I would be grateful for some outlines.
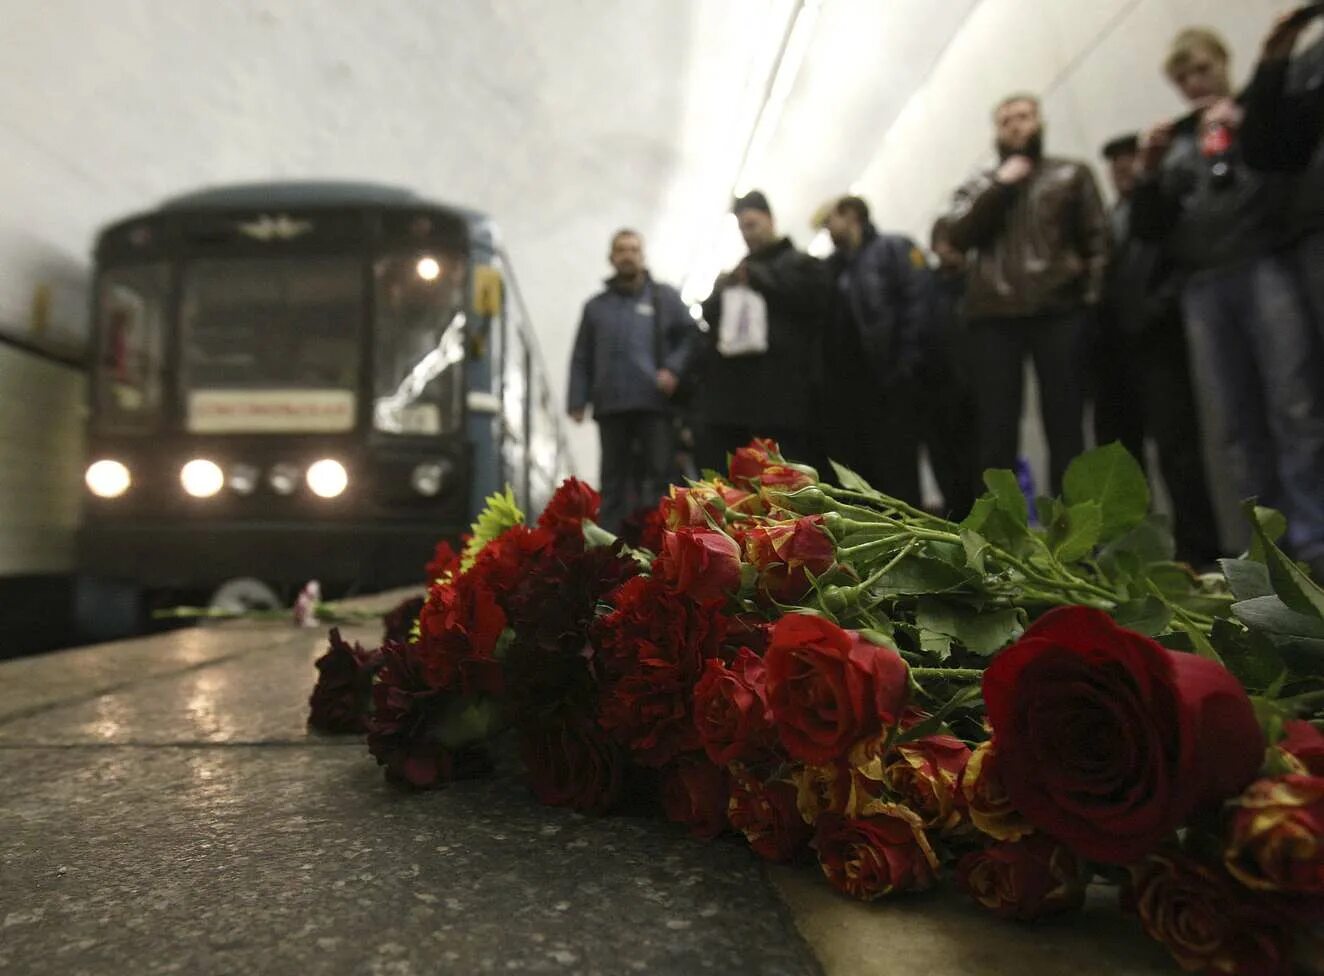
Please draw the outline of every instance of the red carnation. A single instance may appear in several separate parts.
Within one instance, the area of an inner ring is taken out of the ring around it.
[[[1187,653],[1170,651],[1150,639],[1118,626],[1107,614],[1090,608],[1072,607],[1049,611],[1014,645],[1002,651],[984,673],[983,690],[1003,781],[1014,807],[1030,822],[1089,858],[1109,863],[1131,863],[1157,848],[1195,810],[1238,793],[1255,777],[1264,756],[1264,739],[1245,691],[1232,675],[1215,662]]]
[[[772,862],[786,862],[794,859],[807,845],[814,830],[803,818],[797,804],[797,787],[786,780],[761,781],[746,768],[737,764],[731,768],[731,790],[728,808],[728,818],[733,828],[744,834],[751,847],[761,857]]]
[[[335,733],[354,733],[364,731],[373,677],[380,662],[380,651],[366,650],[357,642],[351,646],[342,639],[338,628],[330,630],[328,650],[314,662],[319,674],[309,700],[308,726],[320,731]]]
[[[814,515],[789,521],[754,527],[745,534],[745,548],[748,561],[759,570],[759,587],[779,604],[791,604],[803,597],[810,590],[809,574],[819,578],[835,564],[835,547],[823,524],[822,515]]]
[[[564,725],[523,732],[521,736],[521,755],[529,774],[531,788],[541,803],[552,806],[563,806],[587,814],[605,814],[620,798],[625,760],[618,747],[590,724],[569,723]]]
[[[694,690],[695,721],[706,752],[713,762],[722,765],[739,760],[755,761],[766,757],[777,741],[767,700],[766,673],[763,661],[747,648],[740,648],[730,668],[715,658],[708,660],[703,675]]]
[[[662,549],[652,568],[654,575],[669,585],[675,592],[687,595],[698,601],[708,601],[724,599],[739,590],[741,578],[740,546],[724,532],[703,528],[683,527],[677,530],[664,533]]]
[[[448,540],[442,539],[436,544],[432,560],[425,567],[425,579],[429,582],[449,577],[458,574],[463,552],[464,544],[468,537],[467,533],[461,541],[461,547],[458,551],[451,546]]]
[[[585,519],[595,521],[599,518],[601,496],[589,486],[572,476],[561,483],[538,520],[538,527],[553,532],[558,538],[575,540],[582,544],[582,524]]]
[[[729,786],[727,771],[700,757],[684,757],[664,775],[662,787],[662,796],[665,813],[669,821],[687,825],[692,835],[700,839],[711,839],[726,829]]]
[[[804,614],[789,614],[775,624],[772,641],[765,657],[770,707],[783,745],[793,757],[812,763],[828,763],[845,755],[851,744],[894,723],[901,712],[908,691],[906,664],[893,648],[873,644],[823,618]]]
[[[476,574],[464,574],[453,582],[433,584],[420,615],[420,643],[427,652],[423,658],[424,675],[438,689],[451,688],[459,679],[465,683],[462,689],[466,694],[481,691],[500,692],[500,676],[493,657],[496,646],[506,626],[506,616],[497,601],[494,591]]]

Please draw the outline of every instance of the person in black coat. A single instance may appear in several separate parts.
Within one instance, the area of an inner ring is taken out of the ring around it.
[[[700,467],[723,470],[727,455],[756,436],[776,439],[786,459],[811,463],[819,461],[814,437],[813,405],[818,374],[818,354],[826,292],[822,263],[795,248],[789,238],[779,235],[766,197],[756,190],[736,200],[733,209],[749,253],[736,268],[719,276],[702,308],[709,330],[694,394],[699,422],[697,458]],[[724,309],[739,309],[739,321],[723,321]],[[761,301],[766,310],[762,317],[767,331],[760,330],[760,313],[750,310]],[[751,304],[748,292],[734,292],[738,287],[750,290],[757,296]],[[752,319],[753,330],[744,328]]]
[[[925,256],[907,236],[880,233],[870,220],[867,203],[855,195],[840,198],[827,212],[824,223],[836,248],[827,263],[832,291],[832,312],[824,342],[825,398],[824,434],[829,455],[856,471],[877,488],[917,506],[921,501],[918,470],[919,416],[914,380],[920,357],[920,337],[931,310]]]

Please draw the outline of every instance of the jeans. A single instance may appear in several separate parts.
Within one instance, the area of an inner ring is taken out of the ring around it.
[[[610,532],[619,533],[625,518],[637,509],[656,505],[665,491],[674,453],[673,430],[670,415],[648,411],[626,411],[597,417],[601,449],[601,501],[600,524]]]
[[[1283,511],[1289,521],[1288,542],[1298,558],[1310,560],[1324,555],[1324,357],[1292,269],[1285,259],[1272,254],[1238,266],[1204,271],[1189,278],[1183,297],[1190,350],[1196,378],[1212,409],[1214,431],[1240,493]]]
[[[978,412],[978,448],[981,468],[1013,468],[1017,455],[1023,396],[1023,369],[1026,356],[1032,358],[1038,381],[1043,426],[1048,440],[1051,485],[1054,494],[1060,494],[1066,466],[1084,450],[1083,418],[1085,395],[1084,343],[1087,331],[1087,310],[1029,317],[972,319],[967,338],[973,367],[971,375]]]

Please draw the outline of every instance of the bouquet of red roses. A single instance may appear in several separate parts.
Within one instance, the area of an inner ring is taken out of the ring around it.
[[[442,550],[413,634],[369,654],[333,638],[312,705],[332,698],[366,727],[369,749],[392,777],[423,788],[486,769],[486,744],[499,730],[514,729],[534,794],[543,802],[600,814],[655,787],[666,815],[705,839],[733,830],[769,861],[814,857],[834,887],[864,900],[932,886],[945,873],[980,904],[1003,916],[1025,920],[1080,907],[1091,878],[1120,883],[1123,902],[1188,971],[1288,973],[1298,930],[1315,919],[1324,887],[1324,737],[1310,721],[1324,704],[1324,592],[1274,544],[1284,527],[1275,512],[1248,507],[1256,538],[1246,558],[1224,561],[1224,573],[1199,576],[1174,560],[1165,521],[1151,514],[1144,475],[1116,445],[1082,455],[1066,473],[1064,498],[1037,500],[1038,527],[1012,474],[988,472],[988,492],[959,525],[880,494],[842,467],[835,486],[781,457],[774,443],[758,440],[732,456],[728,473],[671,490],[644,522],[641,546],[633,550],[596,527],[597,495],[572,478],[532,528],[506,496],[494,499],[461,555]]]

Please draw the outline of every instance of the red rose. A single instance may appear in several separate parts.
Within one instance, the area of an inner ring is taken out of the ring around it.
[[[893,648],[875,645],[819,616],[790,614],[777,621],[765,659],[770,706],[782,743],[793,757],[812,763],[826,763],[845,755],[852,743],[896,722],[907,696],[907,667]]]
[[[1131,883],[1123,903],[1137,914],[1147,934],[1164,945],[1184,971],[1235,974],[1239,976],[1288,976],[1292,971],[1293,933],[1286,917],[1252,901],[1222,873],[1181,854],[1155,853],[1130,869]]]
[[[1237,880],[1251,889],[1316,896],[1324,895],[1324,778],[1297,774],[1257,780],[1232,802],[1225,859],[1226,867]]]
[[[823,524],[822,515],[813,515],[789,521],[754,527],[745,535],[745,548],[748,561],[758,569],[760,588],[779,604],[790,604],[802,598],[810,589],[809,573],[819,578],[835,564],[835,547]]]
[[[546,805],[567,807],[587,814],[605,814],[616,804],[621,794],[624,758],[617,746],[591,725],[564,725],[546,729],[527,731],[521,735],[521,754],[530,779],[530,785],[538,800]]]
[[[603,687],[598,719],[601,726],[629,749],[633,758],[642,765],[660,768],[682,753],[702,748],[693,713],[693,692],[706,660],[717,656],[725,631],[725,620],[712,604],[700,604],[672,593],[662,581],[647,577],[635,577],[621,586],[610,598],[616,609],[593,622],[590,632],[595,662],[602,676]]]
[[[763,471],[770,465],[781,461],[780,449],[774,440],[763,438],[754,438],[750,444],[736,450],[730,458],[729,471],[731,483],[746,488],[752,488],[754,480],[760,477]]]
[[[1195,809],[1238,793],[1256,774],[1264,757],[1264,739],[1245,691],[1234,677],[1217,663],[1192,654],[1170,651],[1148,638],[1120,627],[1102,611],[1071,606],[1048,612],[1014,645],[1001,652],[984,673],[983,691],[1004,782],[1013,805],[1032,823],[1091,859],[1123,865],[1154,851]]]
[[[1311,723],[1301,720],[1289,720],[1284,723],[1284,738],[1276,745],[1295,772],[1304,773],[1316,776],[1324,776],[1324,735]]]
[[[759,475],[759,494],[764,503],[771,508],[779,507],[779,495],[788,494],[816,483],[816,478],[801,468],[782,464],[774,464],[764,469]]]
[[[669,821],[687,825],[694,837],[701,839],[711,839],[726,829],[729,786],[727,771],[702,758],[685,757],[667,771],[662,783],[662,796],[665,813]]]
[[[587,485],[572,476],[561,483],[538,520],[538,526],[554,533],[559,537],[577,539],[582,542],[582,523],[585,519],[596,521],[599,515],[601,500],[600,495]]]
[[[808,843],[814,832],[801,815],[797,805],[797,790],[793,784],[783,780],[762,781],[738,764],[731,767],[731,789],[727,815],[731,826],[743,833],[755,853],[766,860],[777,862],[792,861]]]
[[[765,758],[777,739],[767,700],[765,667],[762,660],[747,648],[740,648],[732,665],[728,667],[716,659],[707,660],[704,673],[694,690],[694,708],[696,725],[705,750],[713,762],[722,765],[742,759],[752,761]]]
[[[822,870],[832,885],[839,890],[861,900],[873,900],[892,893],[927,889],[935,883],[938,863],[917,817],[905,807],[893,805],[873,816],[862,819],[848,819],[836,814],[824,814],[817,822],[814,843]]]
[[[988,741],[980,744],[969,758],[963,771],[961,781],[961,800],[972,824],[982,832],[998,840],[1013,841],[1032,833],[1033,829],[1012,805],[1004,786],[996,750],[992,742]]]
[[[971,754],[969,749],[961,740],[949,735],[931,735],[902,744],[895,749],[893,761],[884,769],[884,782],[903,799],[905,803],[921,817],[926,827],[944,831],[952,829],[962,821],[958,806],[959,786],[962,773]]]
[[[1001,917],[1029,920],[1078,909],[1084,904],[1086,887],[1083,866],[1070,849],[1042,835],[1033,835],[1021,841],[996,843],[982,850],[972,851],[961,858],[956,867],[957,885],[981,905]]]
[[[739,590],[741,579],[740,549],[737,542],[723,532],[704,528],[683,527],[675,531],[664,533],[662,551],[653,565],[653,575],[669,584],[675,592],[685,594],[698,601],[710,601],[724,599]]]

